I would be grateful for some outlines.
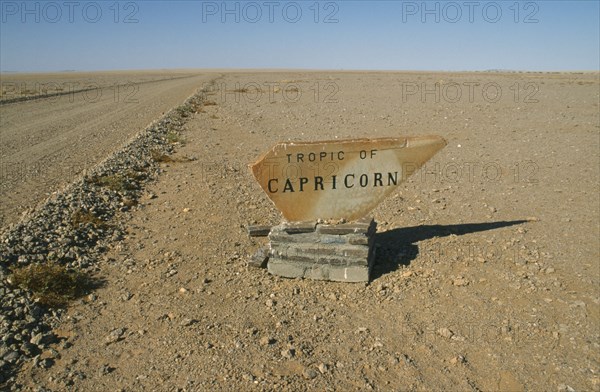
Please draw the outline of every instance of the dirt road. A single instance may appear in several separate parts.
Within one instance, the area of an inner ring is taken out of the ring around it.
[[[2,86],[6,97],[7,89],[24,96],[29,92],[37,99],[0,105],[0,200],[0,226],[4,227],[18,219],[23,211],[34,206],[71,181],[84,170],[95,165],[166,111],[179,104],[210,80],[216,74],[183,72],[163,73],[122,73],[30,76],[26,78],[3,75]],[[41,85],[72,89],[73,93],[45,98],[38,97],[42,92]],[[85,87],[86,91],[74,92]]]

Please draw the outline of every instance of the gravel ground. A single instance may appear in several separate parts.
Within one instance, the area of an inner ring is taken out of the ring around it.
[[[26,295],[3,283],[15,298],[2,314],[7,336],[3,370],[13,369],[5,379],[7,389],[100,391],[113,390],[415,390],[584,391],[600,389],[599,196],[599,74],[386,73],[238,72],[217,80],[211,91],[201,95],[205,104],[188,118],[182,133],[186,143],[176,144],[170,162],[154,163],[141,159],[138,169],[148,162],[148,178],[158,178],[135,193],[137,205],[122,210],[123,196],[89,184],[79,199],[83,204],[92,190],[110,199],[96,209],[115,229],[91,248],[98,256],[87,261],[103,285],[54,316],[35,307]],[[281,279],[246,264],[265,240],[247,237],[247,224],[278,224],[281,217],[254,181],[246,165],[278,141],[439,134],[450,144],[375,210],[377,258],[372,281],[368,285]],[[500,100],[482,99],[479,91],[471,100],[464,89],[462,98],[406,95],[402,88],[424,85],[430,88],[436,83],[483,86],[493,82],[504,91]],[[46,238],[60,238],[59,225],[48,223],[50,230],[14,232],[9,262],[30,261],[20,247],[27,237],[32,246]],[[30,355],[20,348],[34,337],[41,345]],[[26,321],[40,311],[43,323]],[[261,86],[262,96],[250,95],[256,85]],[[70,262],[74,267],[86,259],[76,256]],[[82,249],[73,233],[71,248]],[[161,149],[170,146],[156,135]],[[523,95],[513,96],[515,82]],[[523,100],[533,90],[535,101]],[[137,156],[134,148],[122,158]]]

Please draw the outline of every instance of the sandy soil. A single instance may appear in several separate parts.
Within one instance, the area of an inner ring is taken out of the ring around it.
[[[22,92],[31,93],[23,95],[36,99],[0,105],[0,171],[0,197],[3,201],[0,207],[0,226],[5,226],[16,221],[25,210],[44,200],[50,194],[71,181],[84,170],[95,165],[166,111],[179,104],[215,75],[179,72],[129,72],[2,75],[3,98],[10,99]],[[63,86],[68,94],[48,97],[54,90],[46,91],[41,88],[45,86]]]
[[[306,73],[228,73],[208,99],[217,103],[191,119],[177,155],[197,157],[196,161],[164,164],[165,172],[136,210],[121,216],[131,227],[125,241],[115,245],[100,266],[106,286],[71,307],[59,333],[64,339],[56,364],[48,370],[26,365],[18,379],[29,388],[42,385],[54,390],[104,391],[109,390],[354,390],[567,391],[600,390],[599,145],[599,74],[544,74]],[[372,213],[378,222],[377,263],[370,285],[281,279],[245,265],[248,258],[265,240],[248,238],[245,228],[249,223],[276,224],[281,218],[245,167],[277,141],[415,135],[439,134],[450,144]],[[408,94],[424,87],[433,91],[440,82],[440,100],[432,94]],[[450,82],[463,87],[460,98],[452,92]],[[503,93],[497,102],[492,87]],[[264,92],[257,100],[256,85]]]

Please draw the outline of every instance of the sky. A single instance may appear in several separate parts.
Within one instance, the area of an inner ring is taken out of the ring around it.
[[[572,1],[348,1],[199,1],[89,1],[69,0],[47,1],[10,1],[0,0],[0,72],[80,71],[178,68],[271,68],[355,70],[442,70],[452,71],[511,70],[547,71],[600,70],[600,0]]]

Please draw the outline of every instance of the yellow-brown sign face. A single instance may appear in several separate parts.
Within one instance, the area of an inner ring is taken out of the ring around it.
[[[419,137],[364,139],[298,143],[294,142],[278,143],[250,167],[254,176],[262,188],[288,221],[303,221],[321,219],[344,219],[351,221],[362,217],[374,208],[401,183],[446,145],[446,141],[438,136]]]

